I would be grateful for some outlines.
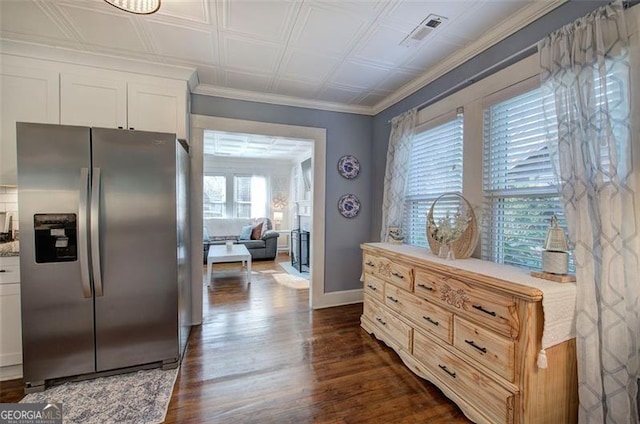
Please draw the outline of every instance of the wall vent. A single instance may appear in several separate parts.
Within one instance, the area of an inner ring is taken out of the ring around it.
[[[410,47],[415,45],[422,41],[425,37],[447,20],[447,18],[438,15],[430,14],[415,28],[400,42],[400,46]]]

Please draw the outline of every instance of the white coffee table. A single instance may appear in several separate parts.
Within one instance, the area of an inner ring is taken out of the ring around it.
[[[212,245],[210,246],[207,258],[207,284],[211,283],[212,265],[213,263],[246,262],[247,276],[247,281],[251,283],[251,256],[245,245],[241,244],[233,244],[229,250],[226,245]]]

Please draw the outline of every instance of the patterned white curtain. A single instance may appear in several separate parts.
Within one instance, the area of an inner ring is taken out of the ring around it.
[[[388,230],[390,226],[402,226],[407,178],[411,148],[411,141],[413,137],[417,113],[418,109],[414,108],[393,118],[391,122],[391,130],[388,148],[384,184],[382,218],[381,241],[388,242]]]
[[[638,217],[634,205],[636,194],[636,176],[633,169],[631,118],[631,111],[630,50],[622,3],[616,1],[556,31],[539,43],[539,48],[547,125],[555,125],[558,137],[548,140],[550,152],[560,184],[571,242],[574,247],[578,290],[576,324],[578,365],[579,423],[638,423],[638,388],[640,345],[640,258]]]

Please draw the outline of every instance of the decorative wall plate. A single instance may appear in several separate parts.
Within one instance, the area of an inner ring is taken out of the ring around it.
[[[360,208],[360,201],[355,195],[351,194],[346,194],[341,196],[338,202],[338,209],[341,215],[347,218],[352,218],[356,216],[359,212]]]
[[[345,178],[350,179],[356,178],[360,171],[360,164],[358,160],[355,156],[349,155],[345,155],[340,158],[338,162],[338,170],[340,174]]]

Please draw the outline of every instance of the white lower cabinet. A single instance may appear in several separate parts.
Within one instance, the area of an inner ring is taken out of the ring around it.
[[[22,378],[22,346],[21,323],[21,311],[19,261],[19,257],[0,257],[0,293],[0,381],[19,378]]]

